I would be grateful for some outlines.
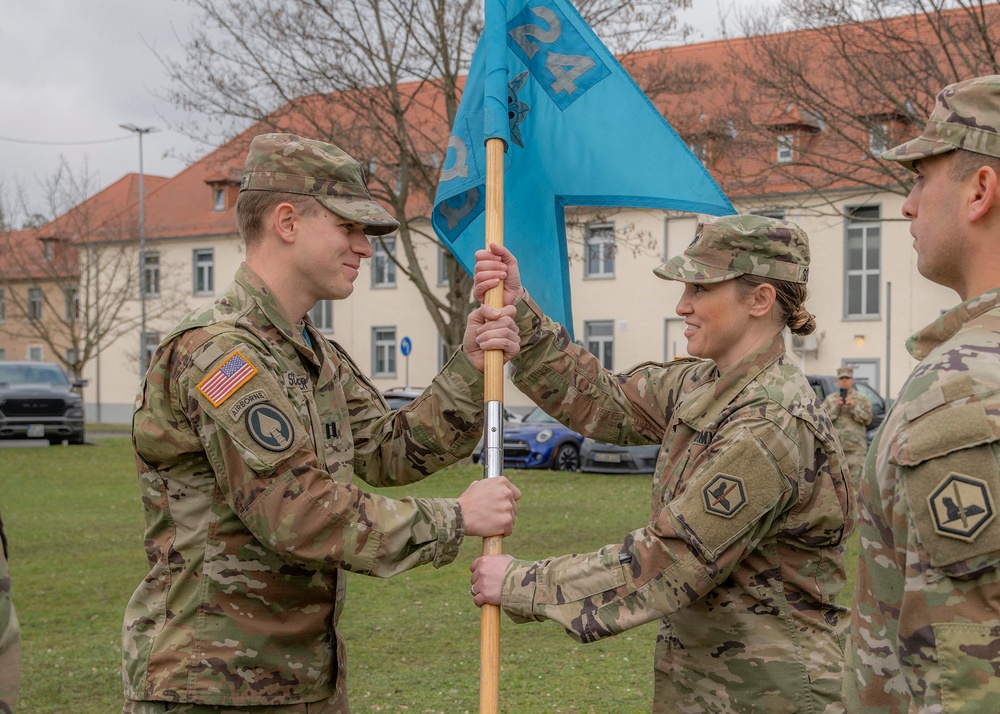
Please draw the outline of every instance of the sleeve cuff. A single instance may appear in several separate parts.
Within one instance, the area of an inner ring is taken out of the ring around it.
[[[544,619],[536,614],[534,608],[537,589],[538,562],[513,559],[509,564],[504,574],[501,589],[501,607],[511,620],[519,624],[534,621],[540,621]]]
[[[461,545],[464,540],[464,517],[457,499],[434,499],[439,502],[435,504],[435,519],[437,527],[437,542],[432,563],[436,569],[454,561],[460,551]]]

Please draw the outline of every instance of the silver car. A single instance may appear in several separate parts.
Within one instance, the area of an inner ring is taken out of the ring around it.
[[[606,473],[653,473],[660,449],[660,445],[656,444],[636,446],[622,446],[596,441],[590,438],[585,438],[582,443],[580,452],[581,470],[585,472]]]

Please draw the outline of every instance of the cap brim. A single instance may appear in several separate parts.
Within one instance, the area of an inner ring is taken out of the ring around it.
[[[654,274],[663,279],[691,283],[714,283],[721,282],[738,277],[744,273],[735,270],[713,267],[692,259],[682,254],[672,258],[662,265],[653,270]]]
[[[886,160],[893,161],[901,164],[909,170],[913,171],[913,162],[928,157],[954,151],[957,147],[952,144],[928,139],[922,136],[899,145],[882,153],[881,157]]]
[[[376,201],[346,199],[328,196],[314,196],[325,208],[346,219],[364,225],[364,232],[369,235],[387,235],[397,230],[401,224]]]

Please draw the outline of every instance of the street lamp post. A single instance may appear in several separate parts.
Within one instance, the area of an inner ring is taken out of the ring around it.
[[[118,125],[123,129],[137,134],[139,141],[139,283],[141,318],[140,351],[140,375],[144,376],[148,367],[147,360],[146,337],[146,296],[145,273],[145,232],[144,209],[144,181],[143,158],[143,135],[156,131],[155,127],[141,127],[131,123]]]

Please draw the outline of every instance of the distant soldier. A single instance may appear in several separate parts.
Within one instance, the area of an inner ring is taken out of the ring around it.
[[[21,639],[19,625],[11,595],[11,580],[8,562],[8,542],[2,518],[0,515],[0,714],[12,714],[16,711],[19,692]]]
[[[810,254],[805,233],[792,223],[756,216],[729,216],[699,224],[693,244],[653,272],[685,286],[675,311],[684,318],[688,353],[700,358],[643,364],[621,375],[604,370],[596,357],[570,341],[563,327],[549,320],[521,289],[517,265],[509,251],[496,246],[476,254],[475,293],[478,298],[504,277],[504,302],[516,305],[523,350],[513,362],[516,386],[551,414],[586,436],[623,445],[662,444],[652,484],[652,511],[647,524],[593,553],[525,561],[504,554],[475,560],[472,581],[475,604],[496,603],[516,622],[554,620],[578,641],[589,642],[660,620],[654,663],[654,712],[758,712],[796,714],[839,709],[847,612],[835,602],[845,583],[843,545],[853,530],[854,496],[829,417],[796,364],[785,354],[783,330],[809,335],[816,321],[804,307]]]
[[[520,492],[504,478],[476,481],[458,499],[392,499],[363,491],[352,482],[355,476],[376,487],[412,483],[470,454],[482,433],[483,349],[501,349],[509,357],[519,350],[510,309],[480,308],[469,317],[463,346],[418,399],[394,412],[343,349],[320,334],[307,315],[317,301],[350,296],[362,262],[373,254],[368,235],[392,233],[399,224],[369,195],[360,164],[333,145],[286,134],[264,134],[252,140],[235,211],[247,257],[230,285],[214,303],[193,313],[167,336],[154,356],[135,405],[133,440],[146,525],[145,546],[150,571],[136,590],[125,612],[123,668],[126,714],[184,713],[339,714],[348,712],[345,646],[337,627],[345,603],[346,571],[385,578],[422,564],[446,565],[455,558],[465,535],[482,536],[510,533]]]
[[[907,349],[920,362],[906,381],[869,451],[858,499],[860,546],[845,693],[846,710],[868,714],[980,712],[1000,711],[1000,517],[1000,338],[1000,76],[986,76],[947,86],[940,94],[922,135],[884,153],[883,158],[899,162],[916,173],[916,182],[901,210],[910,223],[919,272],[927,279],[954,290],[963,301],[909,339]]]
[[[832,420],[846,457],[854,489],[856,494],[861,476],[867,451],[867,426],[872,422],[873,412],[870,400],[854,388],[853,367],[841,367],[837,371],[839,391],[826,396],[823,405]]]

